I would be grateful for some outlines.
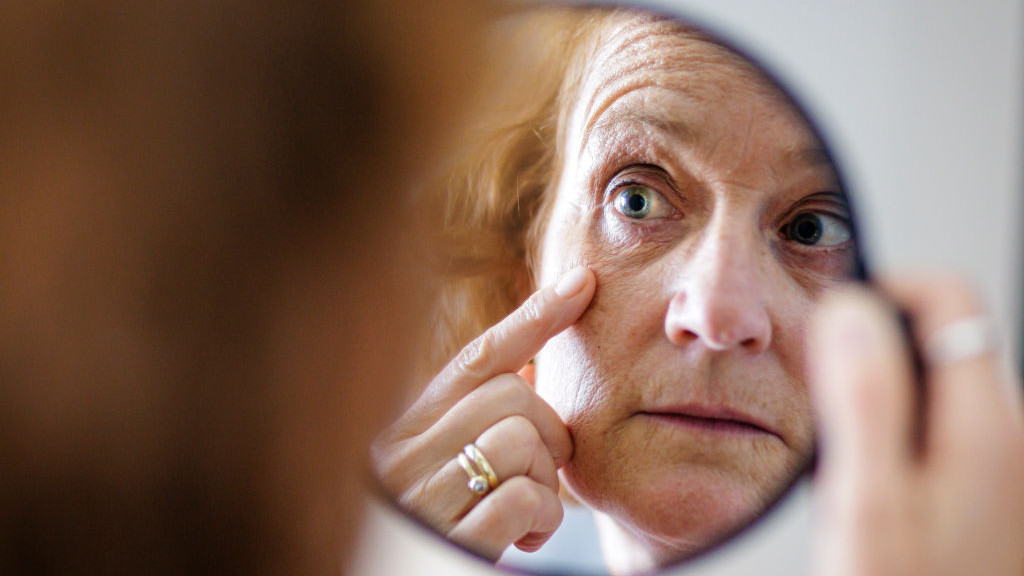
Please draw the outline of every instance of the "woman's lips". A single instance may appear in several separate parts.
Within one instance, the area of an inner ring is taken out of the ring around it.
[[[761,421],[749,415],[727,407],[710,407],[698,405],[684,405],[640,411],[640,415],[671,425],[706,433],[725,435],[771,435],[778,436],[778,434]]]

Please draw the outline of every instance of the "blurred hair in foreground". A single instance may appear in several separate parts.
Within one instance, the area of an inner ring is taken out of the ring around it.
[[[484,3],[449,0],[427,3],[388,0],[369,2],[8,3],[0,6],[0,273],[3,280],[0,338],[0,459],[5,465],[0,490],[0,573],[338,573],[359,516],[366,445],[390,406],[407,352],[428,287],[413,264],[406,196],[417,172],[427,165],[470,73],[474,23],[483,17]]]

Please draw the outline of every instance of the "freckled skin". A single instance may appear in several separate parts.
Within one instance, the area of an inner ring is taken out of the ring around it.
[[[791,479],[812,448],[812,413],[803,377],[803,331],[814,301],[846,277],[852,246],[804,246],[779,232],[797,212],[842,211],[835,201],[816,199],[815,193],[837,192],[834,172],[811,153],[822,146],[786,100],[747,64],[714,44],[689,36],[671,24],[639,16],[611,31],[588,67],[570,115],[563,145],[563,167],[551,216],[542,241],[538,280],[544,285],[578,262],[588,263],[599,281],[592,305],[577,324],[549,342],[537,359],[537,389],[570,427],[575,445],[573,460],[560,472],[563,482],[576,496],[610,520],[601,526],[604,545],[631,545],[636,568],[658,565],[694,552],[755,514]],[[735,435],[697,432],[645,416],[645,412],[691,404],[731,408],[758,418],[771,432]],[[655,218],[631,219],[616,209],[613,201],[623,182],[640,184],[656,191]]]

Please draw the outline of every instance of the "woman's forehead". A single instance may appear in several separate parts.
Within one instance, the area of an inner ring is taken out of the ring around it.
[[[596,43],[583,68],[582,76],[576,96],[573,100],[572,124],[587,131],[617,101],[633,92],[650,88],[669,90],[693,104],[710,106],[726,97],[758,100],[778,108],[789,108],[788,102],[777,87],[755,66],[701,32],[674,21],[662,19],[643,14],[629,14],[618,18],[610,18],[602,30],[595,35]],[[643,101],[646,107],[659,106],[665,114],[665,105],[650,101]]]
[[[820,147],[806,122],[777,85],[749,61],[699,31],[674,21],[643,15],[609,18],[594,36],[595,42],[587,53],[576,94],[567,112],[563,149],[570,157],[581,154],[596,134],[619,132],[629,124],[680,137],[680,143],[722,138],[723,132],[745,127],[754,118],[762,118],[759,128],[770,131],[777,147],[806,149]]]

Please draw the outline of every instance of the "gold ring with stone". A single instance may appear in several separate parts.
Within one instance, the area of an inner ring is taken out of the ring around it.
[[[489,463],[477,447],[472,443],[465,446],[457,459],[459,464],[469,476],[468,486],[471,491],[480,495],[485,495],[491,490],[497,487],[499,483],[497,476]]]
[[[499,479],[490,464],[476,445],[471,443],[464,447],[464,453],[471,458],[486,479],[491,489],[496,488],[499,483]]]

